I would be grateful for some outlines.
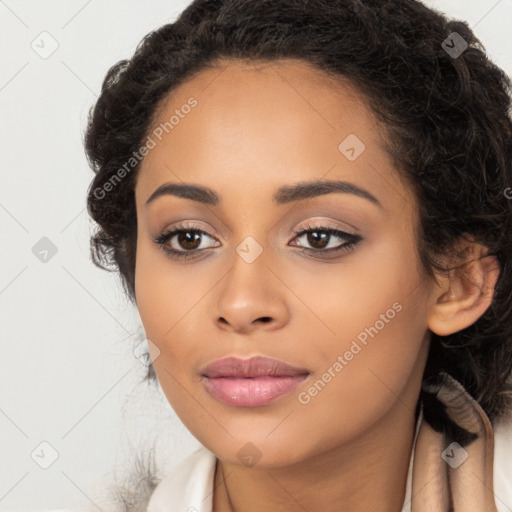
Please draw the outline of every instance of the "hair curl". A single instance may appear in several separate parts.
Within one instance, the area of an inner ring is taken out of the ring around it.
[[[141,41],[131,59],[118,62],[109,69],[102,86],[101,95],[90,112],[85,138],[86,154],[95,175],[88,192],[87,204],[89,213],[99,227],[91,239],[91,255],[95,264],[107,270],[119,271],[126,294],[135,302],[134,276],[137,233],[134,191],[138,165],[110,192],[99,198],[97,193],[142,144],[164,99],[177,87],[201,71],[218,65],[218,59],[272,60],[290,58],[301,59],[328,76],[348,79],[356,86],[386,128],[388,152],[401,176],[409,183],[419,206],[420,223],[417,242],[421,263],[430,276],[451,270],[441,264],[441,256],[456,256],[456,242],[468,237],[485,246],[499,260],[500,272],[491,305],[475,323],[460,331],[444,337],[431,332],[431,346],[424,378],[444,370],[458,380],[479,403],[492,421],[512,409],[510,379],[512,364],[512,203],[506,191],[512,192],[512,153],[511,82],[507,75],[487,57],[483,46],[465,21],[453,20],[415,0],[194,0],[175,21],[152,31]],[[466,50],[455,59],[441,45],[455,31],[469,44]],[[156,379],[152,364],[147,379]]]

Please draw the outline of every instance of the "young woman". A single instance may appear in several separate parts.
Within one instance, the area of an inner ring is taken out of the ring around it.
[[[495,463],[496,433],[510,430],[512,351],[512,133],[509,78],[486,57],[484,49],[466,23],[452,20],[414,0],[225,0],[195,0],[177,19],[146,36],[132,58],[111,67],[89,121],[85,145],[95,176],[89,190],[88,209],[99,228],[91,240],[93,260],[103,268],[115,267],[141,316],[153,364],[147,378],[157,378],[169,402],[186,427],[204,445],[159,482],[146,474],[147,490],[134,489],[126,509],[150,511],[386,511],[493,511],[512,506],[512,471]]]

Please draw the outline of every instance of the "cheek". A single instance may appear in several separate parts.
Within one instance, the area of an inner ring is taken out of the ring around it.
[[[372,257],[370,261],[359,261],[339,279],[331,279],[329,284],[325,281],[324,293],[329,299],[321,299],[315,303],[316,310],[322,312],[322,319],[334,333],[322,336],[323,342],[312,353],[313,358],[320,348],[324,364],[315,381],[300,398],[310,427],[312,421],[319,427],[324,424],[324,433],[333,439],[345,432],[355,433],[380,417],[396,403],[397,398],[411,392],[411,381],[417,383],[421,381],[421,373],[413,375],[425,354],[427,327],[425,320],[427,305],[423,277],[416,265],[413,252],[397,251],[398,242],[393,257],[386,251],[386,257]],[[340,413],[333,416],[330,405]],[[414,406],[410,399],[408,403],[412,413]]]
[[[318,451],[350,440],[369,429],[388,413],[396,408],[400,414],[413,415],[426,355],[425,329],[416,323],[414,309],[405,306],[380,330],[371,329],[375,324],[368,324],[368,335],[365,343],[360,342],[358,338],[346,338],[330,346],[331,354],[325,367],[297,397],[292,429],[299,438],[307,436],[312,432],[322,433],[312,443]]]
[[[359,336],[362,341],[370,336],[366,330],[375,325],[379,333],[377,337],[384,339],[393,338],[398,345],[404,337],[409,340],[413,331],[417,333],[426,328],[422,308],[426,303],[424,299],[423,273],[419,265],[412,243],[408,244],[406,239],[388,236],[363,246],[341,260],[339,264],[329,265],[302,263],[303,268],[294,268],[287,276],[286,283],[302,301],[301,316],[308,321],[302,324],[306,330],[318,332],[318,336],[310,340],[319,339],[323,341],[316,344],[310,343],[311,349],[331,353],[333,349],[342,350],[346,343]],[[414,328],[419,322],[422,326],[418,331]]]
[[[170,270],[169,263],[153,250],[145,250],[142,246],[137,252],[137,259],[135,279],[137,306],[146,336],[150,340],[158,347],[157,357],[151,357],[156,374],[162,390],[168,401],[180,418],[196,417],[199,411],[190,411],[193,406],[190,395],[186,390],[190,389],[189,375],[185,379],[184,374],[189,374],[195,362],[192,357],[192,344],[188,341],[197,333],[184,332],[191,319],[187,316],[194,313],[192,309],[197,300],[198,288],[190,285],[190,279],[186,280],[176,272]]]
[[[157,339],[163,340],[172,337],[174,327],[193,305],[193,301],[197,294],[200,285],[191,275],[187,277],[187,267],[178,265],[168,260],[162,250],[152,246],[152,242],[140,240],[137,247],[135,275],[135,290],[137,301],[137,306],[148,337],[150,333]]]
[[[167,353],[169,344],[164,341],[171,338],[173,334],[173,326],[178,322],[180,309],[179,294],[175,293],[176,286],[173,282],[172,275],[162,262],[162,256],[149,246],[149,242],[139,241],[137,247],[135,275],[135,291],[137,303],[137,307],[144,329],[147,338],[153,342],[159,349],[158,357],[152,358],[154,367],[160,380],[161,367],[164,361],[167,367],[170,360]]]
[[[147,337],[157,346],[160,352],[153,364],[163,388],[165,382],[169,380],[169,373],[190,372],[196,362],[191,356],[197,344],[190,341],[205,338],[204,331],[205,324],[199,312],[201,298],[205,298],[218,280],[217,274],[210,271],[205,267],[202,271],[192,265],[180,265],[170,261],[160,251],[156,251],[149,243],[141,242],[137,248],[135,279],[135,287],[138,311]]]

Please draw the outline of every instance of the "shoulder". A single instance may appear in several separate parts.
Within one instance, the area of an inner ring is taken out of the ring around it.
[[[495,437],[494,476],[494,489],[496,505],[499,512],[509,512],[512,508],[512,419],[498,421],[494,427]]]
[[[169,512],[169,510],[181,510],[189,512],[211,512],[213,485],[216,463],[216,456],[204,447],[202,446],[174,466],[153,491],[147,506],[147,512]]]

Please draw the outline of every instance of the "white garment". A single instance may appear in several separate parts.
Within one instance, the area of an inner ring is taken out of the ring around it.
[[[440,434],[436,433],[424,419],[422,408],[417,422],[406,485],[406,492],[402,512],[411,512],[411,501],[415,511],[444,512],[450,510],[457,512],[512,512],[512,422],[497,421],[492,430],[486,415],[475,401],[471,399],[457,381],[445,376],[437,396],[446,406],[450,416],[459,425],[464,425],[470,432],[478,434],[478,439],[466,447],[470,456],[457,468],[451,468],[440,456],[450,443]],[[155,488],[147,505],[147,512],[212,512],[213,487],[217,456],[204,447],[200,447],[174,467]],[[493,481],[491,497],[492,505],[485,493]],[[471,480],[475,476],[487,475],[479,480]],[[414,460],[415,454],[420,454],[416,466]],[[477,482],[485,480],[480,490]],[[492,481],[490,473],[489,468],[493,468]],[[490,467],[488,461],[494,461]],[[412,488],[418,489],[412,494]]]

